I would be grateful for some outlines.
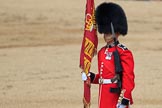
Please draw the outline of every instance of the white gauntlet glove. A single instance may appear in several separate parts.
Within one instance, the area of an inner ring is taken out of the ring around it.
[[[82,81],[86,81],[87,79],[86,73],[84,72],[82,72]]]
[[[117,108],[126,108],[126,105],[123,105],[118,103],[117,106]]]
[[[87,76],[85,72],[82,72],[82,81],[86,81],[87,80]],[[90,71],[88,74],[88,77],[90,77],[91,73]]]
[[[93,72],[89,72],[87,76],[85,72],[80,73],[82,74],[82,81],[87,81],[87,79],[91,79],[88,81],[93,82],[94,78],[95,78],[95,74]]]

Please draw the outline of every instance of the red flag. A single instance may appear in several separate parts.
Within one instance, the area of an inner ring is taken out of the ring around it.
[[[95,11],[94,0],[87,0],[86,7],[85,16],[85,20],[84,35],[82,43],[81,51],[80,56],[80,68],[82,68],[82,69],[86,74],[87,76],[90,69],[91,65],[91,61],[93,57],[97,51],[98,39],[97,37],[95,17],[94,15]],[[84,96],[83,100],[84,104],[84,108],[89,108],[90,106],[90,83],[86,83],[91,81],[90,80],[88,77],[87,81],[84,82]]]

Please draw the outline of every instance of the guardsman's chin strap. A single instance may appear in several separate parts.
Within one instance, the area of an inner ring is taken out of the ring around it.
[[[114,30],[113,24],[111,22],[111,27],[113,38],[114,36],[115,49],[117,49],[113,52],[114,58],[115,71],[115,75],[116,74],[114,78],[112,79],[117,80],[117,83],[118,87],[116,88],[110,88],[110,92],[115,93],[119,93],[120,94],[122,86],[122,71],[123,71],[120,59],[119,53],[116,46],[117,46],[118,42],[117,42]]]
[[[115,46],[115,42],[113,42],[111,43],[106,45],[107,48],[110,48]],[[119,43],[118,39],[116,42],[117,46]]]

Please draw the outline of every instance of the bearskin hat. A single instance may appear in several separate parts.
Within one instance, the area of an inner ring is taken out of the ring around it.
[[[111,33],[112,33],[111,30],[111,21],[112,23],[113,24],[115,33],[119,33],[124,36],[125,35],[126,35],[128,30],[127,19],[123,9],[118,5],[114,3],[107,3],[105,2],[101,4],[96,8],[95,18],[96,16],[96,21],[98,28],[99,33],[103,34],[102,33],[106,34]]]

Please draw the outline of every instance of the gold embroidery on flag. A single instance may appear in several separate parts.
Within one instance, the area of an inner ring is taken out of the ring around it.
[[[85,38],[85,43],[84,47],[85,47],[84,53],[90,57],[91,59],[94,51],[94,44],[87,38]]]
[[[89,69],[91,65],[91,63],[85,56],[84,58],[84,70],[87,75],[89,70]]]
[[[91,14],[87,14],[86,17],[86,25],[85,30],[90,31],[94,30],[93,29],[93,22]]]
[[[95,8],[93,8],[92,18],[93,24],[94,27],[92,28],[97,29],[96,25],[95,14]]]
[[[86,30],[91,32],[93,29],[96,29],[96,23],[95,18],[94,9],[93,7],[93,11],[92,15],[88,13],[86,15],[86,22],[85,20],[86,24],[85,29]]]

